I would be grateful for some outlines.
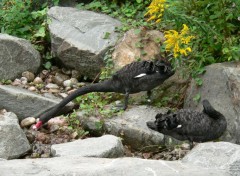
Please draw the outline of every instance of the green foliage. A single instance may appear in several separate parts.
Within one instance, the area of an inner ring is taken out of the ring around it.
[[[213,1],[209,0],[195,1],[191,1],[181,0],[179,1],[169,1],[168,3],[169,7],[165,10],[163,22],[158,26],[162,29],[171,28],[180,29],[182,24],[184,23],[191,27],[193,35],[196,37],[193,46],[192,51],[193,49],[192,55],[185,59],[186,64],[191,66],[194,71],[196,67],[200,68],[213,63],[220,62],[239,60],[240,48],[240,37],[239,33],[240,25],[240,1],[236,0],[219,0]]]
[[[35,7],[37,2],[22,0],[2,0],[0,3],[0,25],[1,33],[4,33],[26,39],[31,41],[31,42],[41,54],[44,59],[49,58],[49,54],[50,48],[50,39],[48,29],[48,25],[50,21],[47,17],[48,3],[41,4],[41,6],[36,9]],[[58,4],[58,0],[51,1],[55,4]],[[50,67],[49,63],[44,67],[48,68]]]
[[[110,117],[120,112],[116,110],[110,106],[108,105],[116,99],[118,98],[118,94],[108,93],[92,92],[77,98],[77,101],[80,105],[80,109],[84,111],[85,114],[89,116],[92,115],[100,117]]]
[[[132,28],[135,28],[141,26],[148,26],[149,24],[145,21],[144,16],[144,14],[146,10],[146,6],[149,4],[150,0],[143,1],[141,0],[123,1],[117,0],[113,1],[107,0],[103,0],[97,1],[99,0],[94,0],[90,3],[85,5],[81,2],[76,8],[88,10],[92,10],[97,12],[101,12],[109,15],[120,20],[122,22],[122,26],[117,29],[122,32],[126,31]]]
[[[12,82],[13,81],[9,80],[2,79],[1,81],[0,79],[0,83],[7,85],[11,84]]]
[[[74,112],[67,116],[66,119],[68,124],[68,128],[77,132],[79,138],[83,138],[84,136],[88,135],[89,132],[84,130],[85,129],[82,129],[80,121],[77,116],[77,114],[74,110]]]

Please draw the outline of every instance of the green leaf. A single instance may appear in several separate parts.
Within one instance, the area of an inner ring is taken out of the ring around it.
[[[42,37],[42,38],[46,36],[45,29],[45,27],[41,26],[43,27],[40,27],[36,34],[33,35],[36,37]]]
[[[193,97],[193,99],[194,101],[199,102],[201,98],[201,94],[199,93],[197,94]]]
[[[203,84],[203,80],[200,78],[195,78],[196,83],[199,87],[200,86]]]
[[[112,33],[106,32],[103,38],[104,39],[109,39],[110,38],[110,34]]]
[[[49,70],[52,66],[51,61],[50,63],[49,61],[45,63],[44,66],[45,68]]]

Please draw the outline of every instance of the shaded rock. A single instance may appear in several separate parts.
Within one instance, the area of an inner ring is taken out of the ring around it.
[[[201,100],[208,99],[214,108],[220,112],[226,117],[228,125],[226,133],[221,137],[222,140],[240,144],[240,76],[239,78],[240,72],[240,62],[230,62],[226,63],[213,64],[206,67],[206,73],[201,77],[203,81],[203,86],[197,87],[194,80],[192,80],[187,93],[187,96],[184,103],[184,107],[194,109],[201,111],[203,109],[201,103],[193,100],[194,97],[199,93],[201,96]]]
[[[52,145],[52,155],[55,156],[79,156],[92,157],[111,158],[122,157],[124,153],[124,149],[120,139],[117,137],[110,135],[104,135],[104,136],[96,138],[89,138],[81,140],[77,140],[72,142],[61,144]]]
[[[109,47],[114,45],[117,40],[117,33],[114,32],[116,26],[120,26],[120,22],[106,15],[96,13],[91,11],[79,10],[75,8],[61,7],[53,7],[48,11],[48,15],[51,20],[49,27],[51,36],[51,41],[52,51],[55,56],[57,56],[65,67],[77,70],[82,76],[84,75],[91,79],[94,79],[104,65],[103,60],[103,56]]]
[[[32,72],[26,71],[22,73],[22,76],[27,78],[28,81],[31,82],[34,80],[35,76]]]
[[[0,109],[4,108],[16,113],[20,121],[25,118],[30,116],[35,117],[36,117],[44,112],[57,104],[61,101],[61,100],[62,99],[50,97],[52,98],[47,98],[24,89],[17,87],[4,85],[0,85]],[[59,113],[60,114],[65,113],[69,111],[73,108],[74,104],[70,102],[69,104],[62,109]]]
[[[24,133],[20,127],[19,125],[17,116],[14,113],[10,112],[5,112],[1,114],[0,115],[0,158],[9,159],[13,159],[18,158],[30,150],[30,146],[28,141]]]
[[[70,77],[68,75],[62,74],[57,72],[55,75],[54,77],[53,75],[53,82],[60,86],[64,84],[63,83],[64,81],[69,79]]]
[[[41,64],[41,60],[39,52],[32,46],[30,42],[24,39],[19,38],[15,37],[5,34],[0,34],[0,44],[1,42],[0,49],[0,79],[5,79],[5,80],[9,79],[12,80],[21,75],[22,73],[23,72],[27,70],[31,72],[36,73],[39,68],[40,68]]]
[[[116,69],[122,68],[124,66],[140,58],[144,60],[154,59],[156,56],[160,54],[160,49],[159,51],[160,43],[165,40],[163,35],[164,34],[159,31],[155,30],[148,30],[144,28],[140,28],[142,29],[132,29],[126,33],[125,33],[123,37],[118,43],[115,47],[115,49],[112,55],[113,57],[113,61]]]
[[[203,143],[199,144],[195,147],[182,159],[183,163],[190,163],[206,168],[220,168],[224,169],[229,170],[231,176],[232,175],[236,175],[236,176],[240,174],[240,146],[238,145],[226,142],[206,142],[208,143]]]
[[[80,112],[77,113],[82,125],[83,125],[86,130],[92,133],[101,133],[105,132],[112,135],[119,136],[123,139],[123,143],[129,145],[135,149],[140,149],[143,147],[151,145],[164,145],[164,144],[168,145],[178,142],[174,139],[152,130],[148,129],[146,122],[149,120],[154,120],[156,114],[161,112],[163,113],[167,111],[166,109],[158,109],[153,107],[143,106],[136,106],[125,111],[120,115],[112,118],[104,119],[104,121],[100,121],[99,119],[93,117],[89,118],[90,117],[84,117],[84,115]],[[96,124],[102,124],[102,129],[96,126]]]
[[[175,175],[186,176],[192,175],[197,176],[211,176],[215,175],[220,176],[229,176],[229,171],[221,168],[206,168],[186,163],[182,163],[178,161],[147,160],[146,159],[130,158],[120,158],[116,159],[100,158],[96,158],[76,157],[70,156],[72,157],[66,157],[42,159],[29,159],[18,161],[20,160],[0,161],[1,176],[15,175],[16,173],[20,173],[23,175],[39,176],[66,175],[73,175],[96,176],[150,176],[155,176],[159,175],[164,176],[171,176]]]

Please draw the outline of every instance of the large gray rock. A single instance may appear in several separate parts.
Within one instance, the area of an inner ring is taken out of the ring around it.
[[[109,118],[104,119],[104,122],[102,122],[98,119],[93,117],[84,117],[81,112],[77,113],[81,121],[83,126],[88,130],[93,133],[99,130],[96,126],[97,123],[103,123],[103,127],[102,131],[116,136],[120,136],[123,140],[123,143],[129,145],[135,149],[140,149],[143,147],[151,145],[164,145],[164,144],[168,145],[174,142],[178,141],[174,139],[157,132],[149,129],[146,124],[147,121],[150,121],[155,119],[156,114],[162,112],[162,113],[168,111],[165,109],[158,109],[153,107],[143,106],[134,106],[136,107],[129,108],[120,115],[115,117]]]
[[[24,154],[31,149],[28,141],[24,133],[20,127],[19,125],[17,116],[14,113],[10,112],[1,112],[0,115],[0,158],[9,159],[14,159],[19,157]]]
[[[120,25],[120,22],[106,15],[100,14],[94,12],[75,9],[76,8],[64,7],[53,7],[48,11],[48,15],[52,21],[49,26],[51,37],[52,46],[52,50],[53,54],[57,56],[65,67],[73,68],[81,73],[79,74],[86,76],[91,79],[95,78],[100,71],[101,67],[104,65],[103,60],[103,56],[109,47],[114,45],[117,40],[117,35],[114,31],[115,27]],[[109,37],[105,38],[107,36],[104,36],[109,34]]]
[[[124,154],[124,148],[121,141],[118,137],[111,135],[103,135],[105,136],[94,138],[89,138],[81,140],[81,139],[72,142],[52,145],[51,150],[52,156],[81,156],[90,157],[109,158],[113,158],[122,157]]]
[[[215,109],[219,111],[226,117],[228,125],[227,130],[225,134],[221,139],[225,141],[229,141],[240,144],[240,76],[239,78],[240,72],[240,62],[230,62],[228,63],[212,64],[206,68],[206,73],[201,77],[203,81],[203,85],[198,87],[196,85],[194,81],[191,82],[184,105],[184,108],[190,108],[195,109],[201,111],[202,109],[202,104],[197,102],[193,100],[194,96],[199,92],[201,96],[201,100],[208,99]]]
[[[35,73],[37,72],[41,65],[41,60],[39,52],[36,50],[34,48],[27,40],[15,37],[5,34],[0,34],[0,79],[11,80],[19,76],[21,76],[21,73],[25,71],[29,71]]]
[[[0,109],[6,109],[13,112],[17,114],[17,115],[20,121],[21,120],[29,116],[36,117],[50,108],[57,104],[62,100],[58,98],[50,98],[44,97],[38,94],[36,94],[25,89],[13,86],[1,85],[0,86]],[[72,109],[73,107],[73,103],[70,103],[62,109],[59,113],[60,114],[64,112],[66,112]]]
[[[183,176],[187,176],[191,175],[198,176],[229,176],[229,171],[221,168],[208,168],[200,167],[195,165],[173,161],[151,160],[142,159],[134,158],[121,158],[117,159],[95,158],[68,157],[59,157],[61,158],[37,159],[16,160],[4,161],[0,160],[0,164],[1,176],[27,175],[36,176],[42,176],[63,175],[96,176],[161,176],[172,176],[176,175]]]
[[[133,158],[120,158],[116,159],[96,158],[85,158],[77,156],[59,157],[43,159],[7,160],[0,160],[0,164],[1,176],[16,175],[27,175],[38,176],[44,175],[48,176],[53,175],[75,175],[98,176],[126,176],[155,176],[159,175],[164,176],[170,176],[174,175],[187,176],[191,175],[198,176],[210,176],[214,175],[223,176],[236,176],[240,175],[240,146],[238,145],[225,142],[210,142],[208,143],[198,144],[198,146],[194,147],[191,152],[184,157],[182,161],[174,161],[152,160]]]
[[[209,143],[205,143],[199,144],[182,159],[183,163],[190,163],[206,168],[220,168],[225,169],[230,171],[231,175],[240,175],[240,146],[238,145],[226,142],[207,142]]]

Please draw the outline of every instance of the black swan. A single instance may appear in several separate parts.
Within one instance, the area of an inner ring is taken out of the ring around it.
[[[110,92],[125,93],[125,101],[123,109],[125,110],[127,107],[129,94],[137,93],[143,91],[148,91],[148,95],[150,96],[151,90],[161,84],[167,79],[174,74],[171,64],[165,61],[161,60],[157,60],[156,62],[150,61],[133,62],[125,66],[114,74],[111,78],[102,82],[97,83],[86,86],[78,89],[69,95],[65,98],[58,104],[44,113],[36,118],[40,118],[36,125],[33,126],[33,129],[38,129],[45,123],[56,115],[59,111],[62,108],[68,103],[77,97],[91,92]]]
[[[204,142],[214,140],[219,138],[223,134],[227,127],[227,122],[224,116],[219,112],[214,109],[211,105],[208,100],[203,100],[202,105],[203,103],[203,111],[199,112],[187,109],[182,109],[178,111],[173,113],[169,111],[165,114],[160,113],[155,116],[156,120],[147,122],[147,126],[151,129],[159,132],[173,137],[179,140],[189,140],[191,149],[193,146],[193,142]]]

